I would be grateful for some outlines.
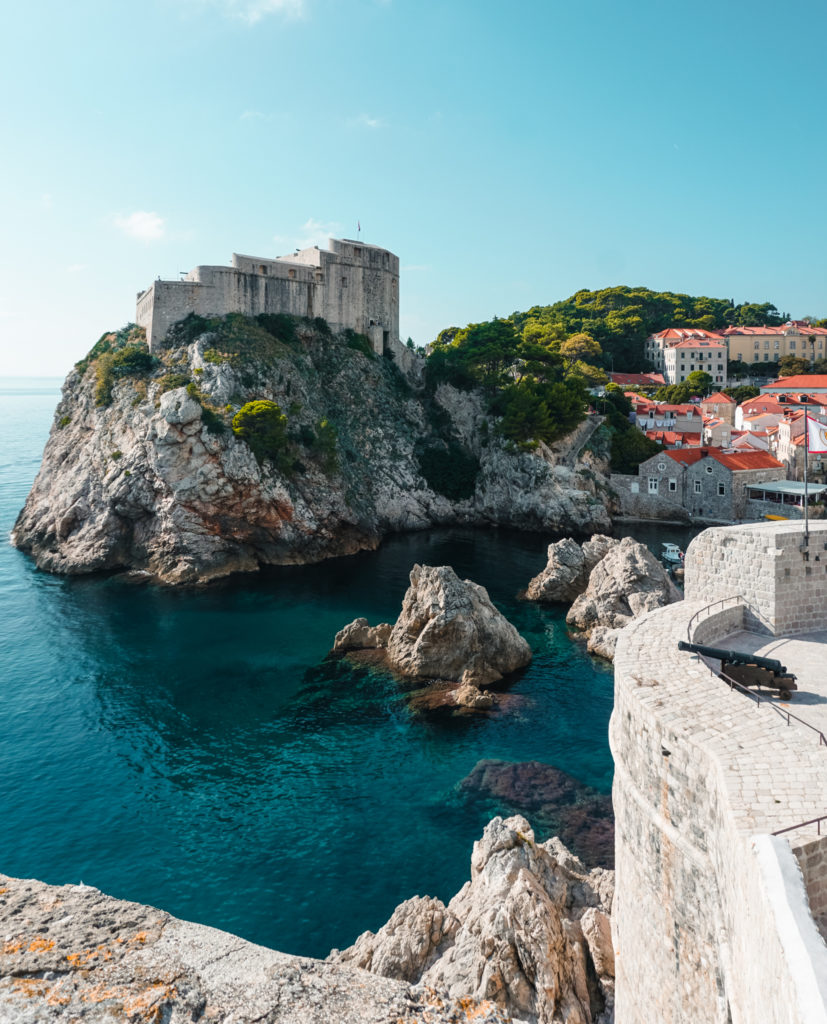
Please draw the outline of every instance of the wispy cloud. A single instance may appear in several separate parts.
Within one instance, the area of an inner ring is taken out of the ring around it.
[[[75,263],[67,266],[66,271],[71,274],[80,273],[88,269],[88,265],[84,263]]]
[[[155,212],[141,211],[136,211],[126,216],[115,216],[114,225],[129,237],[146,242],[158,240],[165,236],[166,226],[164,219]]]
[[[353,127],[362,127],[370,129],[377,129],[385,127],[387,122],[382,118],[373,116],[363,113],[356,117],[349,119],[348,124]]]
[[[306,0],[195,0],[196,4],[202,7],[208,6],[215,8],[225,15],[252,25],[273,14],[279,14],[286,18],[294,19],[302,17],[306,10]]]
[[[339,223],[330,221],[326,222],[311,217],[295,231],[286,235],[273,235],[273,243],[286,248],[303,249],[316,245],[323,247],[326,243],[328,238],[337,236],[342,231]]]

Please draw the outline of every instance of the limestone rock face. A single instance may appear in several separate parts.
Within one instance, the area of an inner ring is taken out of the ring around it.
[[[415,988],[403,981],[345,965],[292,956],[261,947],[216,929],[181,921],[151,907],[113,899],[88,886],[52,886],[0,875],[0,933],[3,937],[3,967],[0,973],[0,1024],[110,1024],[114,1021],[190,1024],[194,1021],[265,1022],[272,1024],[386,1024],[390,1021],[401,1024],[457,1024],[472,1019],[480,1024],[508,1024],[502,1009],[469,998],[459,1001],[433,989]],[[434,907],[432,934],[440,934],[442,911]]]
[[[680,593],[671,581],[665,569],[646,546],[630,538],[626,538],[612,548],[591,572],[587,589],[575,601],[567,615],[567,622],[585,630],[592,630],[596,625],[618,630],[646,612],[681,599]]]
[[[555,839],[539,846],[526,819],[518,817],[492,819],[473,849],[470,880],[445,908],[437,899],[410,900],[398,907],[387,924],[375,934],[365,932],[350,949],[330,954],[333,961],[444,990],[456,998],[460,993],[491,1001],[518,1020],[535,1024],[590,1024],[611,1019],[613,1000],[613,957],[608,922],[612,897],[612,873],[599,869],[589,872]]]
[[[200,582],[269,564],[304,563],[375,547],[388,532],[455,524],[501,525],[533,530],[604,529],[609,525],[606,467],[580,461],[574,439],[568,466],[559,465],[543,445],[534,453],[511,454],[494,432],[483,445],[482,423],[490,416],[481,397],[443,385],[430,397],[415,379],[407,380],[390,360],[370,358],[305,324],[292,347],[274,342],[267,358],[243,353],[218,364],[213,334],[161,352],[166,364],[142,375],[115,378],[109,405],[97,405],[95,361],[68,375],[38,475],[12,533],[13,544],[33,555],[40,568],[63,574],[123,569],[147,572],[166,584]],[[259,465],[249,446],[228,428],[232,415],[243,403],[260,398],[277,402],[288,418],[291,469],[281,469],[268,460]],[[474,493],[460,500],[436,492],[423,474],[419,458],[422,445],[445,452],[450,442],[480,461]],[[322,420],[335,426],[335,459],[315,444]],[[194,388],[169,387],[171,377],[189,379]],[[260,343],[260,328],[251,343]]]
[[[391,624],[382,623],[374,627],[370,626],[366,618],[359,617],[336,634],[333,650],[340,651],[374,649],[386,647],[392,628]]]
[[[526,593],[528,600],[547,602],[572,602],[585,590],[592,569],[618,541],[604,535],[597,534],[581,546],[569,537],[549,546],[547,556],[548,560],[545,569],[530,581]]]
[[[415,565],[410,574],[410,586],[403,600],[402,610],[388,640],[387,653],[390,666],[405,676],[457,680],[480,687],[495,681],[529,663],[532,655],[528,643],[494,606],[484,588],[468,580],[461,581],[450,566],[434,567]]]

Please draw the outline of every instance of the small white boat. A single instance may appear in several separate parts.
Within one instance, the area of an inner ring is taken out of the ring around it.
[[[671,543],[663,543],[662,559],[666,562],[675,565],[682,564],[684,559],[684,554],[677,544]]]

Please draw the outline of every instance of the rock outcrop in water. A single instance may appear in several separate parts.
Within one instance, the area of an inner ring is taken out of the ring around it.
[[[303,563],[374,547],[389,532],[451,524],[504,525],[522,529],[591,531],[608,527],[606,467],[592,456],[580,464],[563,444],[529,453],[511,453],[490,427],[482,396],[442,385],[433,393],[403,375],[391,360],[366,354],[352,338],[334,337],[312,321],[273,333],[237,315],[227,319],[219,335],[209,332],[191,338],[182,327],[154,365],[136,331],[129,338],[129,360],[114,335],[104,337],[87,360],[67,377],[39,474],[13,531],[13,543],[34,556],[39,567],[62,574],[125,569],[146,571],[168,583],[203,581],[267,564]],[[285,443],[277,458],[257,458],[247,441],[229,429],[234,413],[251,400],[275,401],[287,418]]]
[[[409,983],[434,987],[457,999],[468,996],[493,1002],[518,1020],[534,1024],[584,1024],[612,1020],[614,961],[609,922],[613,890],[613,873],[598,868],[589,873],[556,838],[538,845],[527,820],[519,816],[492,819],[472,852],[471,879],[447,906],[437,899],[416,897],[400,905],[378,933],[365,932],[348,950],[332,952],[329,960]]]
[[[462,685],[454,694],[455,702],[468,707],[490,707],[493,700],[477,690],[530,663],[532,655],[529,645],[492,603],[485,588],[469,580],[461,581],[450,566],[434,567],[415,565],[410,574],[410,585],[404,597],[400,615],[392,629],[387,623],[371,628],[364,618],[357,619],[338,633],[334,643],[334,651],[384,648],[388,666],[401,676],[421,680],[459,681]]]
[[[547,567],[530,582],[526,592],[527,599],[547,602],[574,601],[565,620],[586,633],[589,651],[610,660],[613,658],[618,632],[625,626],[646,612],[681,599],[681,594],[672,582],[666,570],[645,545],[630,538],[619,540],[597,535],[581,546],[569,538],[549,546]]]
[[[439,1024],[507,1024],[508,1017],[496,1005],[468,997],[455,999],[444,992],[372,974],[351,967],[275,952],[216,929],[179,920],[155,908],[114,899],[88,886],[55,886],[0,875],[0,1023],[5,1024],[109,1024],[113,1022],[187,1024],[196,1021],[281,1024],[421,1024],[424,1020]]]

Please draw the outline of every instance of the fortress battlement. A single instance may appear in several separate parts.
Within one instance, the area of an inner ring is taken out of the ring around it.
[[[327,251],[314,246],[280,257],[257,257],[234,253],[229,266],[198,265],[180,280],[158,280],[137,295],[136,322],[146,329],[150,352],[163,345],[169,326],[191,313],[206,317],[221,316],[234,312],[246,314],[283,313],[310,318],[323,317],[335,332],[349,328],[368,336],[376,353],[399,352],[399,258],[386,249],[352,240],[330,238]]]

